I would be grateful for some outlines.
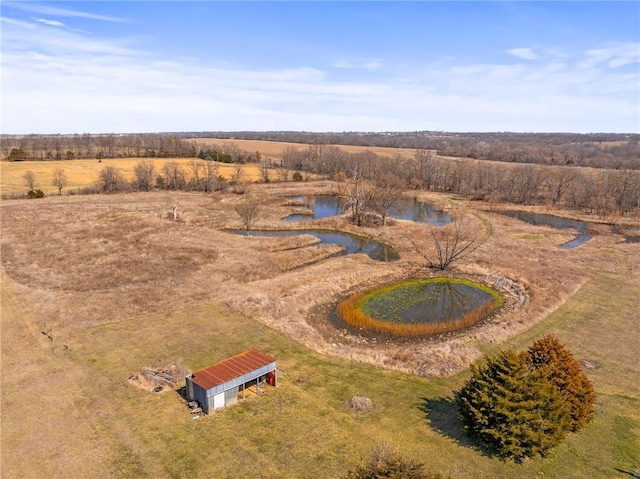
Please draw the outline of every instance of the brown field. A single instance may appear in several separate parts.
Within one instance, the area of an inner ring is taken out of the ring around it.
[[[572,237],[572,232],[532,226],[491,212],[490,206],[439,194],[420,194],[420,198],[465,218],[486,236],[482,246],[457,266],[456,274],[499,285],[508,279],[527,300],[520,306],[513,291],[503,289],[507,304],[493,319],[459,334],[432,339],[392,342],[352,335],[328,321],[335,303],[356,291],[402,278],[430,275],[405,237],[426,238],[425,226],[398,220],[385,227],[356,228],[341,218],[319,219],[318,226],[355,232],[395,245],[402,259],[392,263],[375,262],[364,255],[329,257],[336,249],[316,244],[311,238],[245,238],[222,231],[242,226],[234,207],[247,199],[235,194],[164,192],[52,197],[36,200],[14,200],[1,202],[2,451],[2,477],[22,478],[253,477],[339,477],[360,461],[370,447],[381,441],[399,446],[408,457],[428,463],[429,468],[457,478],[582,477],[599,478],[629,477],[640,464],[640,413],[638,319],[640,288],[640,247],[611,232],[607,225],[595,226],[599,233],[585,245],[566,251],[557,247]],[[558,335],[586,365],[599,397],[595,420],[582,432],[573,435],[547,458],[515,465],[484,454],[466,441],[448,399],[467,376],[467,367],[483,354],[504,347],[522,348],[548,331]],[[126,379],[141,368],[181,360],[193,371],[252,346],[275,356],[282,374],[278,388],[219,413],[193,420],[180,396],[171,390],[156,394],[131,386]],[[248,194],[262,206],[255,229],[295,227],[280,220],[292,211],[288,195],[337,192],[335,182],[253,184]],[[343,403],[356,394],[373,398],[374,411],[360,416],[346,410]],[[178,204],[178,222],[168,219],[172,204]],[[53,342],[42,334],[43,326],[53,331]]]
[[[308,148],[307,144],[272,141],[229,139],[205,138],[195,138],[186,140],[202,146],[209,147],[216,145],[220,146],[225,143],[230,143],[235,145],[242,150],[251,153],[258,151],[263,155],[273,159],[280,159],[285,148],[289,147],[301,150]],[[334,145],[347,152],[352,153],[371,152],[381,156],[394,157],[398,156],[408,158],[414,156],[415,149],[407,148],[370,147],[347,145]]]
[[[40,189],[48,195],[58,193],[57,189],[51,183],[53,171],[59,167],[64,169],[69,182],[63,190],[63,194],[73,189],[89,186],[98,182],[100,171],[106,166],[113,166],[121,170],[125,178],[129,181],[134,178],[134,167],[143,159],[139,158],[119,158],[115,159],[91,160],[87,159],[60,161],[44,161],[0,162],[0,194],[8,194],[27,193],[23,176],[28,171],[32,171],[36,179],[36,188]],[[188,175],[190,175],[189,164],[194,158],[154,158],[156,173],[161,175],[163,164],[173,161],[179,163]],[[260,177],[260,171],[256,165],[243,165],[243,170],[248,181],[257,181]],[[228,179],[234,175],[236,165],[217,163],[219,170],[219,174]]]

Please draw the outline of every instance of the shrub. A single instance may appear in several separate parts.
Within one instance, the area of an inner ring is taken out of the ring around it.
[[[345,402],[346,409],[359,413],[365,413],[371,411],[373,408],[373,403],[371,399],[365,396],[353,396]]]
[[[27,196],[28,194],[28,198],[32,199],[39,198],[43,198],[45,195],[43,191],[39,189],[35,189],[37,190],[32,190],[28,191]]]
[[[397,451],[386,444],[382,444],[373,449],[367,462],[359,466],[347,474],[346,479],[445,479],[439,474],[425,473],[423,464],[412,461],[405,458]]]
[[[466,430],[493,448],[499,455],[520,461],[528,457],[543,456],[553,447],[560,443],[570,426],[571,418],[560,393],[548,379],[542,370],[529,367],[528,354],[511,351],[504,351],[488,359],[484,365],[472,367],[472,378],[457,392],[456,399],[463,424]]]
[[[595,395],[592,384],[582,370],[580,363],[576,360],[568,349],[561,344],[557,337],[549,335],[533,343],[527,352],[529,365],[541,372],[560,394],[571,417],[570,431],[576,431],[584,427],[586,423],[592,419],[594,412]]]

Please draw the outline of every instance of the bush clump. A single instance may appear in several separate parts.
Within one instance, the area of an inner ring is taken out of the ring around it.
[[[383,444],[372,449],[369,459],[355,469],[348,472],[345,479],[445,479],[441,474],[425,472],[425,465],[405,458],[396,450],[389,445]]]
[[[345,406],[350,410],[354,411],[358,413],[365,413],[371,411],[373,408],[373,403],[371,399],[365,396],[353,396],[345,402]]]
[[[33,199],[42,198],[46,195],[44,193],[41,189],[37,189],[35,190],[29,190],[27,194],[28,198]]]
[[[556,336],[547,336],[537,341],[527,350],[529,366],[541,371],[561,395],[567,407],[571,417],[570,430],[576,431],[582,428],[592,419],[594,412],[594,406],[596,397],[591,382],[583,371],[581,364],[577,361],[569,350],[561,344]]]
[[[543,456],[562,441],[568,431],[576,431],[585,425],[592,417],[595,397],[590,381],[582,371],[580,365],[556,338],[549,336],[535,342],[527,352],[503,351],[489,358],[481,366],[472,366],[472,376],[456,394],[461,419],[466,430],[490,446],[501,456],[519,461],[539,455]]]

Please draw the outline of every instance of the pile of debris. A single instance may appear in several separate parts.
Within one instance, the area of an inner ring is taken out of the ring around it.
[[[180,359],[171,364],[155,367],[144,367],[139,371],[129,376],[128,381],[137,387],[154,392],[160,392],[167,388],[174,390],[184,384],[185,376],[189,374],[189,370]]]

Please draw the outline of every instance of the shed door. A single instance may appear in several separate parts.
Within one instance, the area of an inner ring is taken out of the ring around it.
[[[214,409],[216,409],[221,408],[225,406],[225,401],[224,392],[222,393],[216,394],[214,397]]]

